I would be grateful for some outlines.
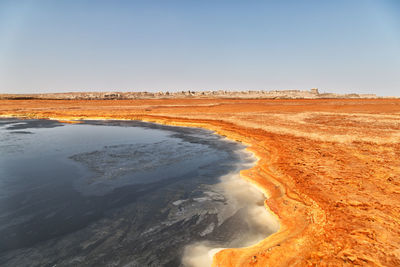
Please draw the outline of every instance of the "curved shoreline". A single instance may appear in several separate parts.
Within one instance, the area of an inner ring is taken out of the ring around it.
[[[285,193],[280,189],[284,186],[271,174],[273,173],[261,166],[265,158],[265,154],[261,152],[261,149],[256,147],[249,139],[239,133],[225,129],[223,124],[215,126],[215,122],[195,121],[183,121],[178,118],[158,118],[154,116],[139,116],[129,119],[122,117],[95,117],[91,116],[69,117],[54,117],[38,116],[30,117],[20,116],[13,114],[7,114],[0,117],[7,117],[23,119],[45,119],[56,120],[65,123],[78,123],[85,120],[135,120],[172,126],[200,128],[213,131],[214,133],[227,138],[232,141],[239,142],[246,146],[245,150],[251,152],[253,156],[257,159],[254,165],[250,169],[240,170],[240,177],[246,180],[254,186],[267,197],[264,202],[264,206],[267,212],[274,216],[279,223],[279,230],[257,243],[247,247],[237,248],[227,248],[222,250],[215,254],[212,266],[252,266],[265,264],[259,260],[263,258],[265,250],[269,252],[272,248],[281,246],[280,244],[285,238],[286,232],[293,232],[293,228],[289,225],[285,223],[285,218],[281,216],[277,206],[277,200]],[[265,175],[258,173],[261,169]],[[266,174],[269,180],[264,180]],[[280,265],[285,265],[281,260]]]
[[[264,202],[264,206],[268,212],[274,215],[278,221],[280,226],[279,230],[275,233],[267,237],[263,240],[251,246],[242,248],[231,248],[222,250],[215,254],[212,267],[225,266],[266,266],[270,264],[274,266],[287,266],[296,263],[297,254],[295,253],[288,255],[285,252],[289,247],[290,251],[302,253],[295,248],[306,243],[302,244],[292,238],[296,236],[300,236],[302,232],[309,231],[309,222],[316,223],[322,226],[325,215],[320,213],[311,199],[307,199],[307,203],[303,202],[307,196],[299,196],[290,190],[268,166],[272,166],[277,152],[261,145],[252,138],[247,137],[234,125],[229,125],[223,122],[208,121],[184,120],[177,118],[164,117],[158,118],[154,116],[145,116],[136,118],[145,121],[169,125],[193,127],[198,127],[214,131],[218,134],[227,137],[228,139],[242,143],[246,145],[246,149],[252,152],[258,160],[252,168],[240,171],[240,176],[251,183],[255,186],[268,197]],[[303,210],[294,216],[291,210],[296,211],[301,203],[305,204]],[[314,211],[306,208],[311,205]],[[288,248],[281,245],[285,242]],[[271,250],[275,250],[273,255]],[[286,258],[281,256],[285,254]],[[310,213],[312,217],[310,221]]]
[[[257,208],[257,217],[266,218],[265,223],[267,231],[264,235],[263,232],[249,232],[249,237],[243,238],[230,240],[240,247],[252,246],[252,243],[248,240],[259,240],[260,233],[264,237],[270,234],[269,230],[275,228],[275,222],[269,218],[271,213],[266,212],[259,212],[258,207],[262,208],[264,207],[258,205],[261,197],[264,202],[265,198],[265,194],[258,189],[252,188],[252,184],[240,178],[240,171],[256,165],[257,158],[242,145],[238,145],[239,149],[232,150],[232,153],[236,154],[239,159],[232,170],[218,178],[218,182],[213,186],[217,186],[216,190],[221,192],[226,197],[227,201],[225,209],[231,210],[235,213],[240,210],[247,209],[247,207],[253,211]],[[212,260],[213,259],[208,257],[218,251],[222,250],[212,240],[209,247],[211,249],[205,254],[203,256],[209,258],[209,266]],[[148,126],[144,126],[138,125],[138,127],[145,127],[157,129],[161,129],[170,130],[174,127],[180,131],[179,126],[172,126],[170,129],[165,127],[166,124],[155,124],[149,123]],[[206,134],[218,136],[219,142],[231,143],[228,145],[232,145],[238,142],[233,142],[225,137],[220,136],[216,133],[208,130]],[[52,117],[50,121],[77,124],[75,123],[87,124],[85,120],[75,121],[59,120]],[[16,116],[8,116],[7,119],[19,119],[20,123],[24,120]],[[250,228],[256,226],[260,226],[260,219],[256,220]],[[250,216],[251,217],[244,217],[241,219],[248,222],[255,218]],[[123,121],[128,122],[133,120],[125,120],[113,119],[112,122],[119,121]],[[190,264],[186,266],[206,266],[201,264]],[[197,128],[191,127],[189,128],[203,130],[203,128]],[[254,199],[254,201],[247,201],[244,199]],[[234,189],[233,193],[226,188]],[[248,197],[243,198],[244,193],[248,195]],[[223,214],[227,212],[222,213],[222,218],[227,218]],[[252,215],[247,212],[242,214]],[[239,192],[239,196],[234,193],[235,192]],[[95,119],[96,123],[101,120]],[[208,240],[199,242],[210,242]],[[267,224],[269,222],[273,223],[271,225]],[[188,245],[194,246],[194,243]],[[92,122],[91,118],[87,118]],[[105,119],[101,119],[102,121],[106,121]],[[221,223],[225,221],[222,219]]]

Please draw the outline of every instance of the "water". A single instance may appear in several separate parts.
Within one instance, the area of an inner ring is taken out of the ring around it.
[[[263,210],[261,194],[253,198],[250,203],[229,194],[234,189],[225,187],[233,178],[231,174],[248,167],[254,162],[251,156],[243,152],[243,146],[226,140],[205,130],[177,127],[172,127],[133,121],[88,121],[83,124],[65,124],[55,121],[1,119],[0,127],[0,265],[5,266],[168,266],[197,265],[189,260],[197,244],[207,244],[210,248],[239,246],[249,241],[260,240],[274,230],[266,225],[242,218],[251,216],[250,204]],[[240,185],[241,190],[248,194],[251,190]],[[221,177],[225,177],[225,183],[221,183]]]

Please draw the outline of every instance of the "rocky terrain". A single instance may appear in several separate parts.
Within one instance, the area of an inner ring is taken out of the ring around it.
[[[185,91],[171,92],[165,91],[155,92],[79,92],[57,93],[33,94],[0,94],[0,99],[51,99],[74,100],[90,100],[139,99],[164,99],[187,98],[231,98],[254,99],[313,99],[336,98],[352,98],[354,99],[361,98],[365,99],[378,98],[375,94],[346,94],[324,93],[320,93],[316,87],[308,91],[296,90],[284,90],[266,91],[262,90],[236,91],[228,91],[224,90],[212,91]]]
[[[151,121],[166,124],[207,128],[236,141],[246,143],[259,159],[256,166],[240,173],[244,177],[270,196],[264,202],[266,208],[271,210],[279,220],[280,228],[278,232],[251,247],[221,250],[214,257],[214,266],[352,266],[356,265],[377,266],[400,266],[400,99],[289,99],[285,100],[253,99],[213,99],[187,98],[183,99],[161,99],[106,101],[98,100],[0,100],[0,115],[27,118],[56,118],[62,120],[77,120],[89,118],[107,118]]]

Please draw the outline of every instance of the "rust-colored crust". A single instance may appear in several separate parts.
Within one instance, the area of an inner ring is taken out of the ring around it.
[[[242,172],[242,177],[255,184],[269,195],[264,205],[279,218],[280,230],[259,243],[247,248],[222,250],[215,255],[213,266],[341,266],[345,265],[400,266],[400,100],[393,99],[353,100],[349,99],[297,100],[177,99],[159,100],[88,100],[0,100],[0,115],[24,118],[51,118],[66,121],[88,119],[124,119],[150,121],[164,124],[207,128],[227,137],[247,144],[259,159],[258,164],[251,169]]]

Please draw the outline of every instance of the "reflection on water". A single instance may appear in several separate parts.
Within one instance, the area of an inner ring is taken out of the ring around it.
[[[244,153],[241,145],[224,140],[208,131],[198,129],[162,126],[148,123],[125,121],[89,121],[84,124],[63,124],[55,121],[2,119],[0,126],[0,265],[19,266],[172,266],[196,264],[189,260],[205,255],[193,255],[200,244],[208,248],[240,246],[261,239],[276,229],[252,219],[266,213],[262,205],[263,196],[231,174],[248,167],[252,160],[249,155]]]

